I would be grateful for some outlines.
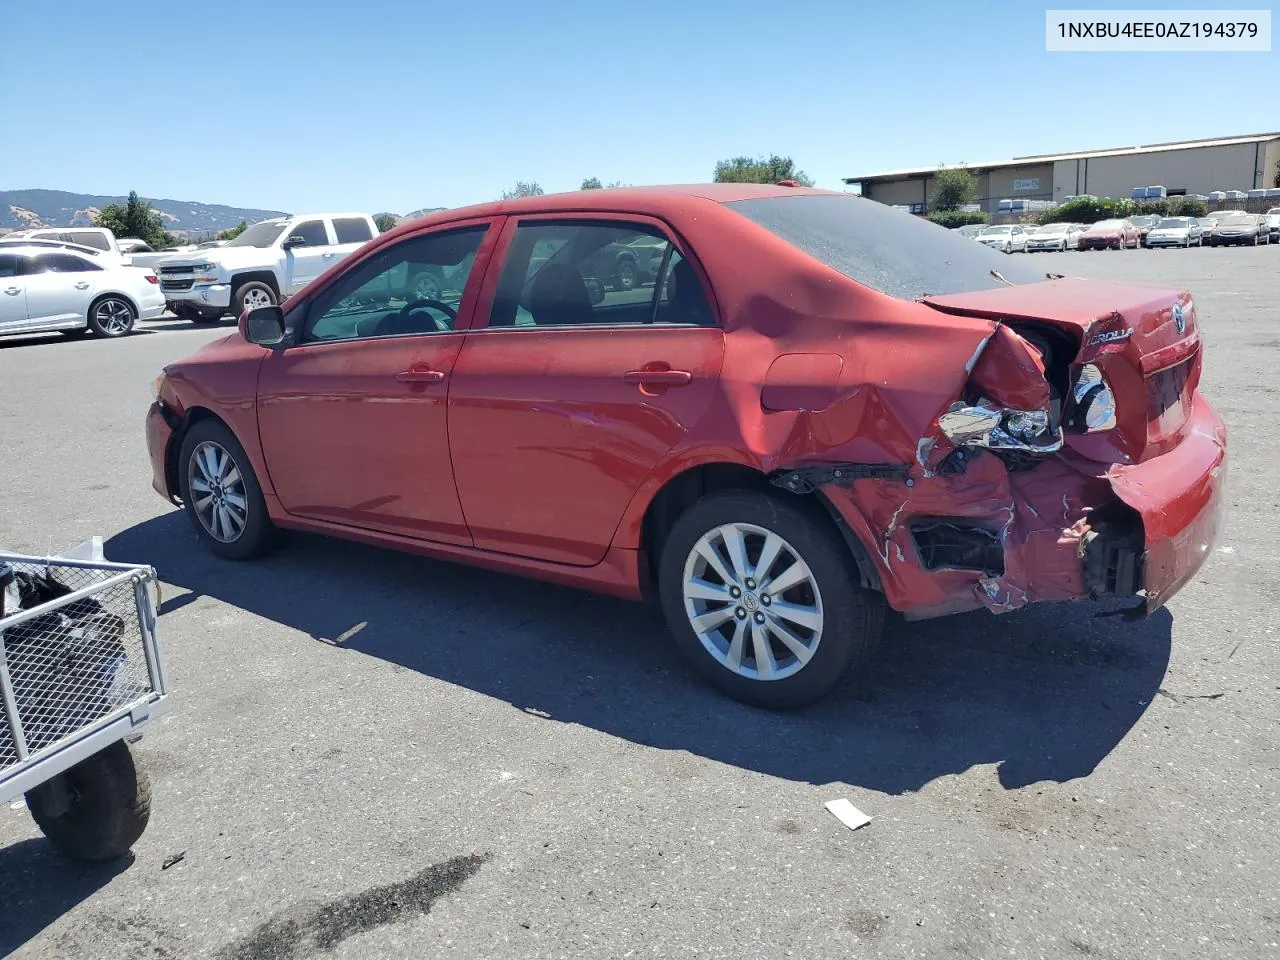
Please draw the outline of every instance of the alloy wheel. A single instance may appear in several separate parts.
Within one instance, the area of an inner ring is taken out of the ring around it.
[[[432,276],[428,274],[419,277],[415,284],[413,293],[416,300],[439,300],[441,296],[441,287],[438,281]]]
[[[686,561],[682,586],[685,611],[693,630],[708,653],[733,673],[752,680],[780,680],[798,673],[815,655],[822,637],[824,607],[815,574],[791,544],[777,534],[765,528],[745,523],[728,523],[710,530],[695,543]]]
[[[119,336],[128,331],[132,322],[132,311],[129,305],[118,299],[110,298],[100,302],[95,311],[95,318],[101,330],[109,336]]]
[[[245,292],[242,299],[245,308],[251,310],[272,305],[272,298],[265,290],[254,288]]]
[[[232,543],[240,537],[248,520],[248,497],[242,473],[228,451],[215,441],[204,441],[193,450],[188,467],[188,480],[194,511],[202,526],[213,538],[224,543]]]

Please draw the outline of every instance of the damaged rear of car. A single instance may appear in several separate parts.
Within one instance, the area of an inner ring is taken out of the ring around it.
[[[797,495],[824,497],[859,545],[864,584],[880,590],[892,608],[917,619],[984,607],[999,614],[1036,601],[1131,598],[1134,617],[1154,611],[1193,576],[1210,551],[1221,524],[1226,467],[1226,432],[1222,422],[1198,390],[1203,360],[1196,306],[1187,292],[1073,279],[1047,279],[996,257],[914,218],[830,195],[730,203],[750,220],[862,289],[847,288],[848,309],[798,307],[794,326],[773,320],[780,355],[799,349],[838,356],[840,371],[819,403],[770,403],[769,394],[787,394],[766,376],[762,393],[765,416],[792,418],[777,449],[760,451],[775,484]],[[790,369],[811,376],[792,360]]]

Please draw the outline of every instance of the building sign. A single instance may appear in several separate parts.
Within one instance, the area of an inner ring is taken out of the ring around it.
[[[1013,180],[1013,191],[1018,192],[1034,192],[1039,190],[1040,182],[1039,178],[1032,178],[1030,179],[1017,179]]]

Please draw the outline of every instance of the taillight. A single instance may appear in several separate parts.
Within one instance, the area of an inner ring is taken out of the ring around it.
[[[154,285],[158,285],[158,280],[157,276],[152,273],[149,273],[144,276],[148,282]]]
[[[1088,434],[1114,429],[1117,424],[1116,399],[1111,387],[1100,368],[1094,364],[1085,364],[1077,375],[1072,388],[1072,408],[1068,420],[1068,425]]]

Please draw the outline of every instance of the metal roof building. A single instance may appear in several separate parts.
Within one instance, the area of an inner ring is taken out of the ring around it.
[[[984,210],[995,211],[1000,199],[1016,199],[1061,201],[1064,197],[1084,194],[1127,198],[1134,186],[1163,185],[1171,195],[1207,194],[1215,190],[1247,190],[1275,186],[1280,173],[1280,131],[1221,138],[1169,142],[1056,154],[1021,156],[1005,161],[964,164],[978,179],[978,202]],[[860,187],[863,196],[888,204],[909,206],[916,212],[926,212],[932,197],[936,166],[932,166],[843,177],[845,184]]]

